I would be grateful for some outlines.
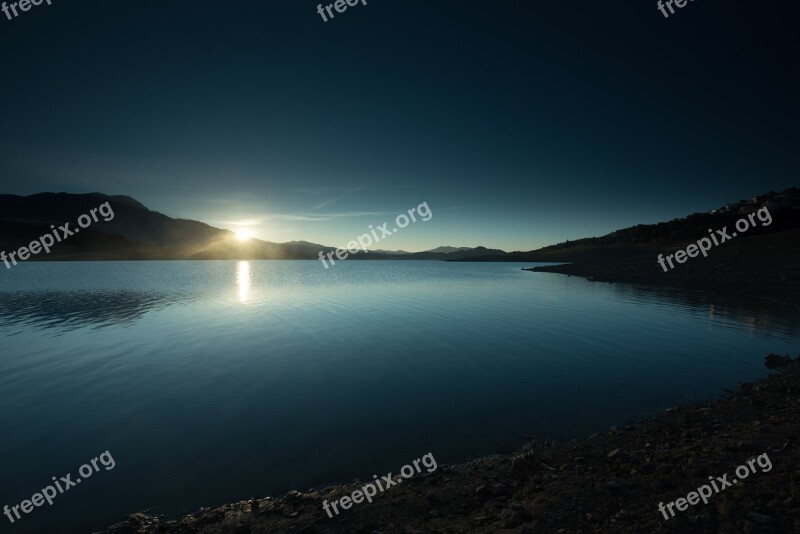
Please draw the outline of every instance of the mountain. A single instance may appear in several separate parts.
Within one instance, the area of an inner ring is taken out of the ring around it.
[[[750,228],[745,235],[749,238],[800,227],[800,188],[791,188],[779,193],[771,191],[762,195],[732,203],[703,213],[696,213],[669,221],[655,224],[640,224],[615,231],[600,237],[590,237],[564,242],[525,252],[519,251],[494,255],[472,257],[467,261],[571,262],[607,260],[635,255],[646,255],[653,251],[693,241],[708,235],[708,229],[732,228],[738,219],[765,206],[775,218],[769,226]]]
[[[530,261],[571,262],[558,265],[538,266],[527,270],[580,276],[596,281],[667,287],[673,289],[710,291],[715,293],[773,300],[800,308],[800,189],[793,188],[780,193],[772,192],[703,213],[653,225],[640,225],[620,230],[599,238],[589,238],[562,243],[527,253],[511,253],[510,257],[521,256]],[[705,256],[698,254],[695,247],[695,255],[667,270],[658,263],[657,258],[674,254],[710,235],[709,229],[729,234],[730,238],[710,248]],[[736,222],[742,219],[756,223],[737,235]],[[766,207],[763,219],[755,214]]]
[[[394,251],[379,249],[373,249],[369,251],[376,254],[401,255],[406,255],[411,253],[406,251],[400,250]]]
[[[426,251],[424,252],[443,253],[448,253],[472,250],[468,247],[457,247],[445,246],[441,246],[434,249]]]
[[[68,222],[70,230],[77,233],[53,246],[50,253],[32,257],[38,260],[140,260],[203,259],[319,259],[319,253],[336,252],[334,247],[303,241],[277,243],[255,239],[239,242],[233,232],[216,228],[198,221],[172,218],[147,208],[144,204],[128,196],[111,196],[100,193],[77,194],[61,193],[41,193],[27,196],[0,195],[0,251],[15,251]],[[466,258],[473,255],[502,254],[506,252],[478,247],[474,249],[440,247],[433,251],[414,253],[402,251],[378,251],[360,252],[350,255],[349,259],[429,259],[440,260]],[[76,222],[81,215],[88,214],[94,209],[98,220],[85,228],[79,228]],[[97,208],[107,202],[112,212],[98,212]]]
[[[568,241],[540,249],[539,251],[563,250],[586,246],[609,245],[660,245],[698,239],[707,234],[709,228],[719,229],[725,227],[733,227],[737,220],[765,206],[774,217],[774,222],[766,227],[748,230],[748,237],[756,233],[773,232],[798,226],[798,216],[800,212],[800,189],[792,188],[779,193],[772,191],[768,193],[713,209],[705,213],[696,213],[669,221],[650,225],[641,224],[615,231],[602,237],[585,238],[575,241]]]
[[[490,249],[480,246],[473,248],[460,249],[454,252],[438,252],[428,251],[412,253],[394,254],[377,254],[372,251],[366,254],[361,255],[354,259],[381,259],[404,260],[426,260],[449,261],[472,261],[471,258],[490,257],[502,257],[507,254],[505,251],[497,249]]]
[[[143,259],[277,259],[316,258],[319,251],[330,248],[301,242],[281,244],[252,239],[245,242],[238,241],[233,232],[216,228],[198,221],[172,218],[148,208],[129,196],[110,196],[99,193],[79,194],[57,193],[41,193],[28,196],[0,195],[0,250],[13,251],[69,221],[71,231],[81,231],[54,246],[50,254],[37,256],[36,259],[90,259],[94,260]],[[85,228],[78,228],[76,221],[80,215],[86,214],[107,202],[113,213],[106,217],[98,213],[98,221]]]

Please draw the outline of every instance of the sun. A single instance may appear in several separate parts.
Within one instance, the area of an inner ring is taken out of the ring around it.
[[[251,232],[250,232],[246,230],[236,230],[235,232],[235,236],[238,241],[248,241],[252,236]]]

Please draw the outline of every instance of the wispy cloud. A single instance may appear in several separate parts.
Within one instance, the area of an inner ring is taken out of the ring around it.
[[[359,188],[352,189],[346,190],[340,194],[309,209],[312,212],[337,201],[347,196],[360,190]]]
[[[393,215],[395,212],[383,211],[376,211],[372,212],[362,211],[355,211],[351,212],[323,213],[272,214],[259,217],[253,217],[236,221],[213,221],[218,224],[248,226],[252,226],[272,223],[281,221],[302,222],[317,222],[334,220],[346,218],[363,217],[385,215]]]
[[[461,205],[463,206],[442,207],[437,207],[437,211],[454,210],[472,208],[476,207],[476,205]]]

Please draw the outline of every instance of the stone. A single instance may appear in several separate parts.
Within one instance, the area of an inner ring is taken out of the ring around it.
[[[771,517],[767,515],[752,512],[747,515],[752,521],[758,524],[765,525],[771,523]]]

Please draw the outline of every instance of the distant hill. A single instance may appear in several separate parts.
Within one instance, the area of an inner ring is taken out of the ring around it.
[[[77,194],[59,193],[41,193],[28,196],[0,195],[0,250],[12,251],[51,231],[50,226],[71,222],[74,229],[77,217],[108,201],[116,216],[110,221],[101,220],[54,247],[49,255],[38,255],[35,259],[50,260],[91,259],[95,260],[150,259],[317,259],[319,252],[335,252],[335,247],[303,241],[278,243],[253,239],[239,242],[233,233],[198,221],[173,218],[150,209],[129,196],[111,196],[100,193]],[[600,237],[591,237],[557,244],[526,252],[506,252],[498,249],[443,246],[424,252],[377,250],[350,255],[349,259],[396,260],[563,262],[598,261],[649,255],[652,251],[694,240],[707,234],[709,228],[731,227],[741,216],[766,205],[773,216],[773,223],[767,227],[758,227],[748,231],[747,238],[800,227],[800,189],[793,188],[779,193],[771,192],[711,210],[656,224],[631,226]]]
[[[115,215],[111,221],[100,220],[53,247],[50,254],[33,256],[38,260],[245,259],[318,259],[319,252],[335,252],[335,247],[303,241],[277,243],[254,239],[239,241],[231,231],[216,228],[198,221],[172,218],[147,208],[144,204],[128,196],[111,196],[100,193],[77,194],[61,193],[41,193],[28,196],[0,195],[0,250],[13,251],[52,231],[51,224],[57,227],[68,221],[74,230],[78,217],[108,201]],[[435,251],[418,253],[410,253],[403,251],[373,251],[351,255],[349,259],[455,259],[471,255],[504,254],[504,251],[481,248],[471,249],[456,249],[452,247],[439,248],[453,248],[452,252]]]
[[[639,225],[612,233],[606,236],[563,243],[528,253],[511,253],[531,261],[570,262],[556,265],[534,267],[526,270],[581,276],[595,281],[618,282],[714,292],[720,294],[764,298],[793,305],[800,309],[800,190],[793,188],[781,193],[772,192],[703,213],[653,225]],[[772,223],[764,228],[757,218],[757,226],[711,249],[706,257],[698,256],[665,272],[657,261],[658,254],[669,255],[708,235],[708,229],[720,230],[727,226],[729,232],[734,232],[735,221],[766,206],[772,218]]]
[[[370,250],[370,252],[378,254],[402,255],[410,254],[411,253],[403,250],[397,250],[395,251],[379,249],[372,249],[374,250]]]
[[[472,250],[468,247],[459,247],[445,246],[441,246],[434,249],[425,252],[444,253],[450,253],[454,252],[467,251]]]
[[[683,242],[688,239],[695,240],[706,234],[709,228],[732,227],[739,218],[765,206],[773,216],[775,222],[762,230],[772,232],[797,227],[800,210],[800,189],[792,188],[780,193],[771,192],[724,206],[705,213],[697,213],[665,222],[647,225],[641,224],[616,231],[601,237],[586,238],[575,241],[568,241],[540,249],[540,251],[566,249],[590,245],[646,244],[650,245]],[[747,235],[753,235],[750,229]]]
[[[736,221],[744,215],[766,206],[773,217],[773,222],[769,226],[752,228],[745,234],[748,238],[800,227],[800,188],[791,188],[779,193],[773,191],[748,199],[733,203],[702,213],[698,213],[655,224],[641,224],[615,231],[600,237],[590,237],[556,244],[530,251],[472,257],[461,261],[571,262],[610,259],[639,254],[649,254],[651,250],[658,250],[689,241],[694,241],[708,234],[708,229],[732,228]],[[450,261],[460,261],[454,258]]]
[[[379,255],[382,259],[407,260],[428,260],[451,261],[463,260],[468,262],[470,258],[479,257],[501,257],[507,254],[506,252],[498,249],[490,249],[480,246],[479,247],[463,249],[452,252],[437,252],[429,251],[412,253],[396,254],[377,254],[374,252],[360,255],[354,259],[378,259]]]

